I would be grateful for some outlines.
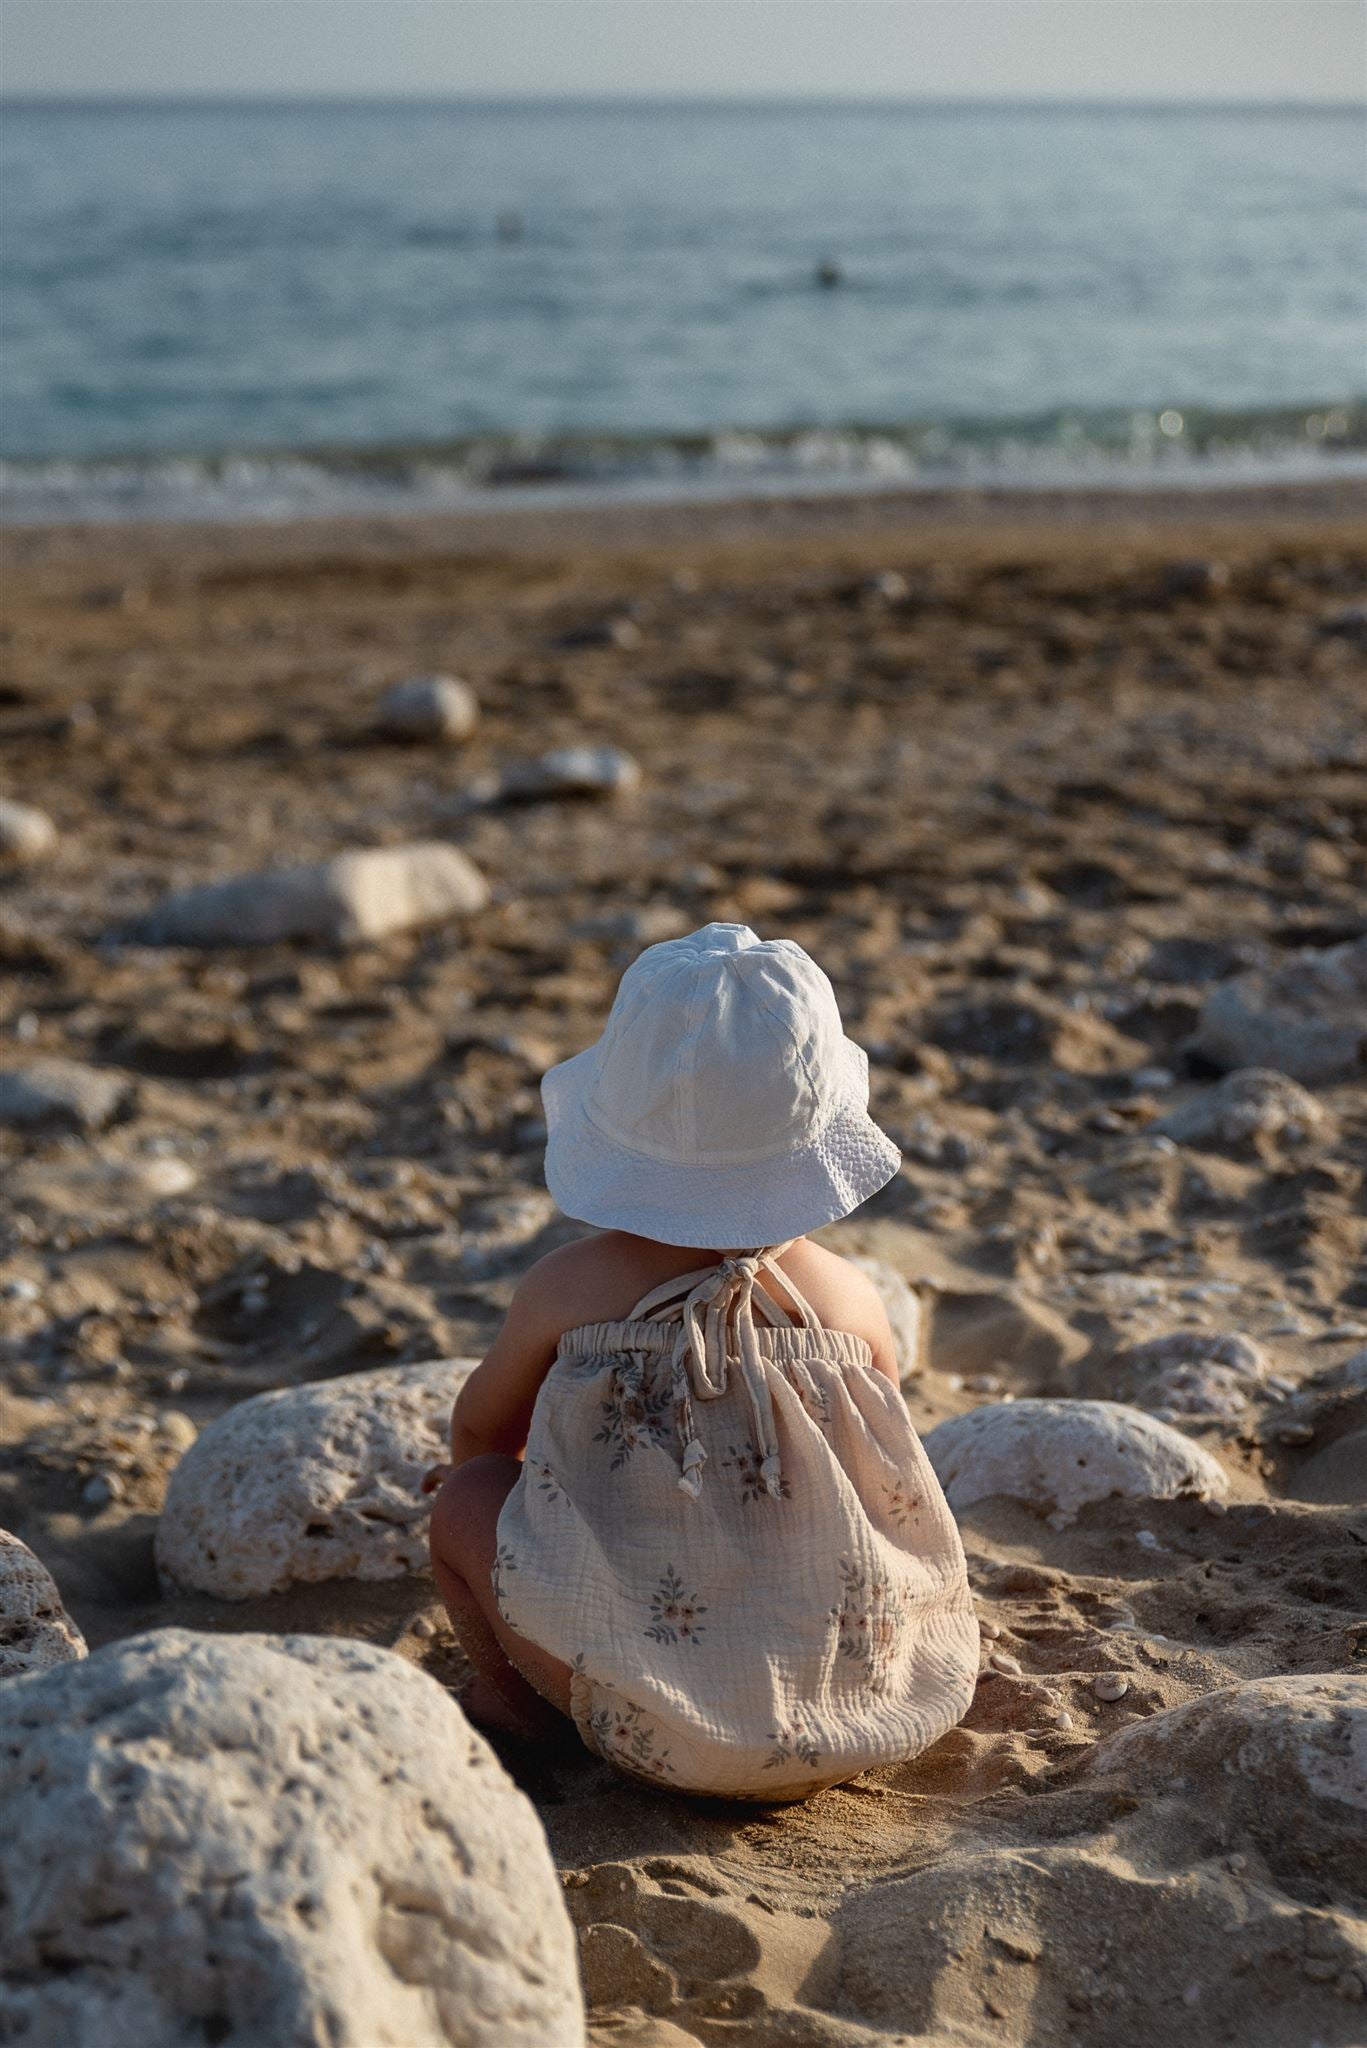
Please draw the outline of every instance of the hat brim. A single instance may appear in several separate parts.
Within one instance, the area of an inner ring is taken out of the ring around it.
[[[900,1168],[902,1155],[867,1113],[867,1060],[861,1048],[846,1039],[845,1093],[814,1140],[777,1157],[749,1164],[710,1167],[674,1165],[634,1152],[606,1136],[587,1116],[584,1100],[594,1072],[594,1047],[550,1069],[540,1085],[549,1128],[544,1172],[549,1191],[564,1215],[602,1228],[619,1229],[677,1246],[725,1250],[781,1243],[846,1217],[891,1180]]]

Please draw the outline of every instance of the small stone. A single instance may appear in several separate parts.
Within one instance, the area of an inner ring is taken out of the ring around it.
[[[1151,1551],[1159,1551],[1165,1548],[1155,1533],[1150,1530],[1142,1528],[1135,1532],[1135,1541],[1141,1547]]]
[[[123,1483],[116,1472],[96,1473],[89,1479],[82,1490],[82,1500],[97,1511],[123,1497]]]
[[[1216,984],[1205,1001],[1191,1048],[1217,1064],[1232,1068],[1269,1068],[1311,1086],[1360,1073],[1367,1062],[1367,937],[1329,949],[1303,951],[1273,969],[1253,971]]]
[[[1051,1724],[1057,1729],[1065,1732],[1071,1730],[1074,1724],[1072,1715],[1065,1709],[1059,1709],[1051,1715]]]
[[[999,1394],[1004,1383],[998,1375],[991,1373],[977,1373],[965,1378],[963,1384],[966,1391],[987,1395]]]
[[[479,701],[468,684],[449,675],[415,675],[393,684],[382,697],[376,713],[377,726],[386,736],[402,740],[459,743],[470,738],[479,720]]]
[[[1294,1143],[1323,1128],[1328,1120],[1322,1107],[1304,1087],[1286,1075],[1270,1069],[1246,1068],[1231,1073],[1190,1101],[1173,1110],[1151,1129],[1185,1144],[1238,1146],[1258,1137],[1282,1136]]]
[[[437,1633],[437,1624],[428,1616],[419,1616],[412,1622],[412,1632],[417,1636],[424,1639],[432,1639]]]
[[[1204,1502],[1205,1512],[1212,1517],[1221,1518],[1227,1515],[1228,1509],[1225,1501],[1215,1498],[1211,1498]]]
[[[39,809],[10,799],[0,798],[0,859],[21,863],[42,858],[54,850],[58,840],[57,828],[49,816]]]
[[[36,1301],[39,1297],[41,1291],[37,1282],[25,1277],[19,1277],[6,1282],[2,1291],[5,1298],[25,1303]]]
[[[92,1131],[107,1125],[125,1103],[131,1086],[126,1075],[63,1059],[43,1059],[0,1075],[0,1122],[24,1130],[59,1128]]]
[[[559,798],[602,799],[625,795],[637,790],[643,779],[641,767],[633,756],[614,746],[575,745],[553,750],[532,761],[510,765],[485,794],[487,800],[516,803]]]
[[[1311,1425],[1304,1423],[1290,1423],[1280,1427],[1276,1432],[1279,1443],[1289,1447],[1296,1447],[1305,1445],[1313,1441],[1316,1432]]]
[[[397,932],[484,910],[491,895],[485,878],[464,853],[446,842],[417,842],[409,845],[353,851],[321,863],[248,875],[175,894],[136,926],[136,935],[147,944],[198,947],[262,945],[305,939],[355,945]]]
[[[989,1660],[991,1667],[997,1672],[1003,1675],[1018,1677],[1022,1675],[1022,1667],[1017,1659],[1005,1652],[996,1651],[991,1654]]]
[[[990,1621],[980,1619],[979,1624],[980,1633],[986,1640],[997,1640],[1001,1635],[1002,1631],[998,1625]]]
[[[1240,1852],[1234,1852],[1226,1858],[1226,1869],[1234,1874],[1240,1874],[1247,1866],[1247,1857]]]
[[[1124,1697],[1129,1689],[1129,1681],[1123,1674],[1116,1672],[1103,1672],[1093,1679],[1092,1689],[1094,1694],[1099,1700],[1108,1703],[1114,1703]]]

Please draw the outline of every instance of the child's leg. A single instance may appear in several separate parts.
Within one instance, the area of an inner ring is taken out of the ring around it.
[[[570,1667],[511,1630],[497,1610],[491,1580],[497,1544],[497,1521],[506,1497],[523,1470],[519,1461],[509,1456],[487,1455],[471,1459],[449,1474],[434,1499],[429,1535],[434,1576],[456,1633],[478,1676],[463,1701],[473,1718],[518,1735],[545,1732],[550,1722],[547,1700],[562,1714],[569,1715]]]

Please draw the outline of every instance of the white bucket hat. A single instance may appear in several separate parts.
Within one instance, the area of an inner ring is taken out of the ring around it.
[[[847,1215],[888,1182],[900,1166],[900,1153],[868,1115],[868,1057],[845,1035],[829,978],[801,947],[787,940],[762,941],[744,924],[713,923],[686,937],[649,947],[624,974],[602,1036],[594,1046],[549,1070],[541,1083],[548,1124],[546,1183],[563,1214],[682,1246],[729,1250],[779,1244]]]

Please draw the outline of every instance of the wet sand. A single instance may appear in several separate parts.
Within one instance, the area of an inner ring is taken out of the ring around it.
[[[1367,585],[1367,490],[1321,490],[866,499],[226,528],[15,531],[5,535],[0,730],[7,792],[54,818],[56,851],[0,878],[0,1067],[68,1057],[126,1078],[126,1099],[103,1131],[0,1138],[0,1518],[48,1564],[92,1646],[162,1623],[366,1635],[455,1680],[460,1667],[425,1581],[319,1586],[233,1607],[158,1591],[150,1542],[168,1471],[192,1432],[252,1392],[400,1361],[479,1353],[521,1268],[568,1229],[540,1192],[539,1073],[592,1037],[623,966],[651,939],[719,917],[798,939],[825,964],[872,1065],[874,1110],[907,1152],[901,1178],[830,1242],[876,1253],[925,1291],[930,1344],[907,1393],[919,1429],[1002,1396],[1130,1394],[1122,1353],[1154,1335],[1243,1333],[1269,1364],[1241,1406],[1175,1418],[1229,1473],[1230,1503],[1102,1501],[1064,1527],[1000,1497],[961,1516],[980,1613],[1021,1673],[986,1674],[966,1723],[926,1756],[782,1811],[692,1804],[618,1780],[576,1748],[504,1755],[543,1813],[579,1928],[596,2044],[1168,2043],[1349,2047],[1366,2039],[1367,1895],[1333,1830],[1310,1818],[1292,1777],[1234,1747],[1198,1754],[1177,1779],[1097,1739],[1244,1679],[1363,1671],[1367,1392],[1345,1367],[1367,1344],[1367,1102],[1360,1080],[1318,1086],[1315,1129],[1164,1150],[1145,1129],[1214,1078],[1189,1042],[1208,988],[1236,971],[1367,930],[1367,664],[1352,613]],[[173,887],[346,849],[449,838],[479,863],[495,895],[477,917],[361,946],[186,952],[130,943],[134,921]],[[628,749],[644,779],[617,799],[472,806],[470,788],[515,760],[579,741]],[[397,677],[436,669],[466,678],[483,706],[477,734],[461,748],[393,745],[372,730],[376,698]],[[1128,1679],[1113,1703],[1092,1689],[1103,1670]]]

